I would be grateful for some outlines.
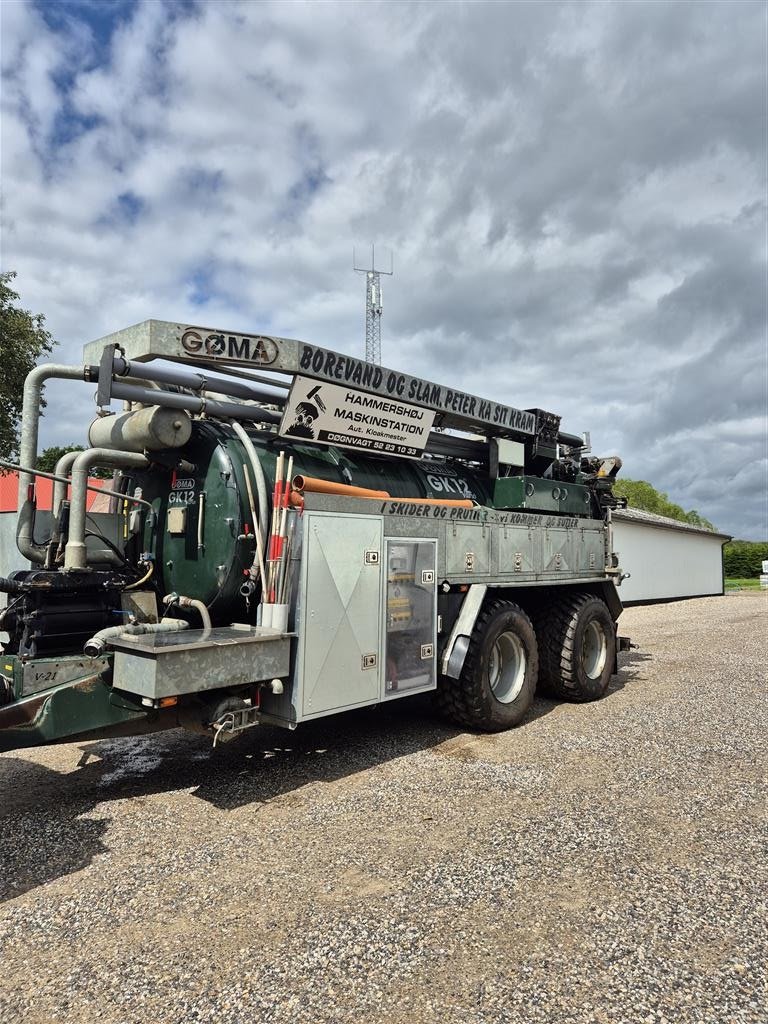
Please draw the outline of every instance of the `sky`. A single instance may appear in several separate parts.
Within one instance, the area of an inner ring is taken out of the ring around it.
[[[5,0],[0,6],[2,45],[1,266],[14,271],[24,307],[44,314],[57,342],[56,361],[80,362],[84,343],[148,318],[291,337],[364,356],[364,278],[352,271],[352,246],[393,253],[394,276],[383,280],[382,362],[397,369],[520,408],[539,407],[561,414],[563,430],[591,433],[593,454],[622,456],[625,476],[645,480],[726,532],[745,539],[768,538],[766,212],[767,6],[761,2],[467,3],[135,2],[131,0]],[[86,384],[74,399],[71,384],[51,384],[41,444],[84,443],[91,410]]]

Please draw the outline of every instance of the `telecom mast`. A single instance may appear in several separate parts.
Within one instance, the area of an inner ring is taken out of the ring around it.
[[[365,361],[379,365],[381,361],[381,319],[383,308],[381,283],[380,278],[382,274],[389,276],[393,276],[393,259],[390,251],[390,271],[378,269],[375,264],[375,247],[372,243],[370,267],[358,266],[354,248],[353,252],[353,269],[357,272],[366,273],[366,317],[365,321],[366,343]]]

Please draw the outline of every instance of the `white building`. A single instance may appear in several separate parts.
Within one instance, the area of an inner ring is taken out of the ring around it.
[[[620,586],[619,592],[623,605],[724,594],[722,547],[732,537],[636,509],[628,508],[612,512],[614,550],[619,553],[619,563],[623,572],[631,574]]]

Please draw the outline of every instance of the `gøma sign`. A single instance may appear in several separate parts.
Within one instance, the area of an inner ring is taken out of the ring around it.
[[[264,336],[248,336],[215,332],[207,333],[194,329],[187,329],[181,336],[181,345],[185,352],[197,358],[213,359],[222,358],[226,359],[248,361],[258,365],[271,365],[278,357],[278,347],[274,339]]]

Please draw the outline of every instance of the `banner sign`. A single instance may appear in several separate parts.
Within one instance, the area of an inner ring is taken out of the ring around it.
[[[297,376],[294,381],[279,429],[280,435],[297,441],[306,440],[325,443],[340,447],[404,457],[419,458],[426,445],[435,416],[434,412],[410,404],[306,377]]]
[[[140,361],[151,358],[168,358],[185,362],[199,362],[208,366],[233,365],[279,373],[299,374],[336,385],[374,393],[394,403],[411,403],[434,412],[439,427],[502,436],[536,435],[537,429],[537,412],[519,409],[363,361],[354,357],[291,339],[257,333],[249,334],[155,320],[149,320],[85,345],[84,362],[98,365],[106,346],[120,348],[124,359]]]
[[[319,378],[347,382],[352,385],[361,386],[393,399],[412,400],[449,417],[500,428],[499,432],[514,432],[532,435],[536,433],[536,414],[531,412],[520,410],[405,374],[400,373],[341,354],[299,342],[298,369]]]

